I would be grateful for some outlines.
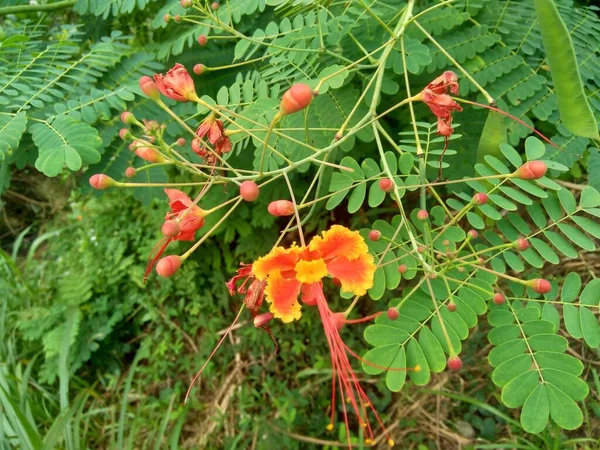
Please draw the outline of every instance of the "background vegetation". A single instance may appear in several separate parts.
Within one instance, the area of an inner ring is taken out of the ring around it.
[[[271,339],[251,326],[240,327],[204,372],[191,403],[181,401],[191,379],[239,309],[223,285],[241,261],[249,262],[268,251],[279,228],[273,217],[254,213],[285,190],[281,185],[261,197],[256,207],[242,205],[224,228],[187,262],[173,279],[141,283],[147,258],[159,238],[165,204],[157,188],[96,194],[86,186],[89,174],[103,172],[118,178],[134,159],[118,136],[120,112],[128,108],[137,115],[167,121],[166,115],[139,93],[138,77],[161,71],[178,61],[189,67],[199,62],[212,69],[237,61],[247,65],[206,72],[197,86],[201,95],[229,99],[237,91],[246,103],[285,89],[290,81],[306,76],[304,66],[320,75],[335,62],[330,56],[313,56],[289,69],[289,61],[272,56],[268,65],[256,60],[256,49],[242,40],[213,39],[203,48],[195,40],[209,28],[191,23],[164,23],[163,15],[184,13],[178,1],[83,0],[50,3],[55,9],[9,0],[0,6],[0,57],[5,68],[0,75],[0,173],[1,211],[0,310],[0,442],[1,448],[225,448],[294,449],[331,447],[344,440],[343,427],[327,434],[330,371],[325,339],[315,316],[276,330],[282,352],[273,358]],[[519,423],[519,410],[506,409],[492,380],[487,333],[496,323],[482,319],[464,344],[464,370],[457,374],[437,373],[426,388],[410,384],[398,394],[387,391],[385,377],[363,377],[400,448],[599,448],[600,382],[597,348],[568,329],[560,333],[571,340],[568,352],[583,362],[582,376],[591,391],[583,404],[584,426],[568,432],[553,424],[537,435],[525,433]],[[564,149],[560,152],[548,147],[546,157],[565,167],[559,181],[564,190],[579,195],[585,185],[600,186],[600,153],[591,139],[571,135],[561,123],[533,7],[530,2],[480,1],[454,2],[429,14],[421,23],[498,101],[498,106],[539,129]],[[273,28],[289,36],[289,43],[311,27],[310,15],[331,1],[231,0],[226,13],[245,36]],[[599,22],[596,9],[561,0],[557,5],[572,36],[586,94],[597,118],[600,111]],[[486,115],[471,109],[459,116],[461,139],[453,141],[448,155],[459,154],[444,172],[448,177],[472,174]],[[419,32],[407,35],[408,70],[419,88],[451,65],[444,55]],[[311,232],[334,220],[355,228],[370,227],[376,218],[391,219],[391,202],[376,209],[363,205],[364,194],[356,209],[350,203],[334,213],[323,209],[306,226]],[[585,282],[596,278],[600,267],[593,236],[570,258],[560,253],[559,265],[544,268],[544,275],[562,283],[567,273],[576,271]],[[353,35],[369,50],[381,39],[374,19],[364,12],[363,3],[382,16],[404,2],[353,2],[348,13],[359,25]],[[393,74],[384,80],[385,102],[403,99],[400,52],[392,58]],[[364,80],[341,80],[337,100],[348,110]],[[526,157],[527,129],[508,121],[508,143]],[[354,142],[358,161],[377,155],[368,136]],[[328,45],[353,60],[346,36],[329,34]],[[182,180],[181,176],[166,169],[146,171],[148,181]],[[408,115],[391,116],[389,125],[399,132],[410,130]],[[345,334],[352,349],[366,348],[359,329]],[[324,113],[316,126],[324,128],[340,126]],[[69,138],[66,146],[55,143],[54,128]],[[298,174],[294,186],[307,186],[311,179]],[[192,113],[189,104],[174,107],[182,115]],[[479,99],[466,82],[461,93]],[[367,314],[380,308],[373,302],[362,307]],[[416,205],[419,198],[408,193],[404,201]],[[418,118],[427,120],[425,108],[417,111]],[[313,139],[331,140],[325,131]],[[178,129],[171,125],[168,130],[176,138]],[[420,11],[431,4],[417,2]],[[536,223],[531,212],[526,221]]]

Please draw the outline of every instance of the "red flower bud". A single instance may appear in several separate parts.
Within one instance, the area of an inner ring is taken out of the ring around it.
[[[164,95],[177,101],[194,101],[197,97],[193,80],[183,65],[176,63],[165,75],[159,74],[155,74],[154,77],[155,84],[158,90]]]
[[[505,296],[501,293],[496,293],[493,297],[493,301],[496,305],[500,305],[504,304],[506,300]]]
[[[302,83],[298,83],[293,85],[290,89],[285,92],[281,100],[280,109],[281,114],[285,115],[294,113],[307,107],[311,103],[314,94],[312,89],[307,85]]]
[[[521,179],[526,180],[535,180],[543,177],[546,173],[548,168],[546,164],[542,161],[529,161],[524,164],[519,168],[515,171],[513,175]]]
[[[339,330],[344,326],[345,322],[345,315],[342,313],[334,313],[330,318],[332,324]]]
[[[170,255],[159,260],[156,266],[156,271],[159,276],[167,278],[175,274],[179,269],[182,261],[180,257],[176,255]]]
[[[202,64],[195,64],[193,67],[193,72],[198,75],[200,75],[204,72],[205,68],[206,67]]]
[[[136,121],[135,117],[131,112],[125,111],[120,116],[122,122],[126,124],[132,124]]]
[[[204,46],[207,44],[207,36],[205,34],[201,34],[198,38],[197,40],[199,44],[199,45]]]
[[[393,190],[394,184],[392,180],[388,178],[384,178],[386,179],[381,179],[379,182],[379,187],[382,191],[386,192],[390,192]]]
[[[488,195],[484,193],[476,193],[473,197],[473,203],[475,203],[477,205],[483,205],[487,203],[489,198],[488,199]]]
[[[541,294],[545,294],[551,291],[552,287],[550,283],[550,282],[545,279],[538,278],[538,279],[529,280],[526,285],[531,288],[534,292]]]
[[[422,209],[417,212],[417,219],[420,221],[426,221],[429,216],[428,212],[425,210]]]
[[[163,224],[161,230],[162,234],[166,237],[169,238],[174,238],[179,234],[181,230],[179,225],[177,221],[175,220],[166,220]]]
[[[451,312],[452,312],[456,311],[457,307],[455,303],[448,303],[447,305],[447,309]]]
[[[127,178],[131,178],[135,177],[136,173],[136,169],[132,167],[128,167],[125,171],[125,175]]]
[[[447,360],[447,365],[449,370],[455,372],[459,371],[462,367],[462,363],[461,359],[457,356],[452,356]]]
[[[398,272],[402,274],[406,273],[408,269],[406,265],[404,264],[402,264],[398,266]]]
[[[181,147],[185,146],[186,142],[187,141],[183,138],[178,138],[176,142],[177,145]]]
[[[395,320],[399,317],[399,313],[397,309],[395,308],[389,308],[387,311],[387,317],[391,320]]]
[[[381,237],[381,232],[378,230],[371,230],[368,235],[369,239],[374,242],[379,240]]]
[[[170,19],[171,21],[171,16],[168,14],[164,14],[163,18],[164,22],[169,23]]]
[[[470,229],[467,234],[470,239],[476,239],[478,237],[478,233],[476,230]]]
[[[106,189],[116,185],[116,182],[111,178],[106,175],[102,174],[96,174],[91,176],[89,180],[89,184],[95,189],[100,190]]]
[[[419,246],[417,247],[417,251],[420,255],[421,254],[425,253],[426,249],[426,247],[424,246]]]
[[[140,147],[135,150],[137,156],[144,160],[152,163],[156,163],[164,161],[164,158],[157,152],[153,149],[148,147]]]
[[[192,6],[193,2],[192,0],[180,0],[180,3],[181,7],[186,8],[188,8]]]
[[[259,195],[259,188],[257,184],[253,181],[248,180],[243,182],[240,186],[240,195],[245,201],[252,202],[256,200]]]
[[[294,205],[291,201],[285,200],[277,200],[272,202],[268,206],[268,212],[272,215],[277,217],[284,216],[288,216],[293,215],[295,211],[294,209]]]
[[[269,312],[261,314],[260,314],[254,317],[254,326],[257,327],[262,327],[268,323],[268,322],[274,318],[273,314]]]
[[[151,77],[147,76],[142,76],[139,82],[139,86],[143,93],[148,97],[154,100],[160,99],[160,94],[155,82]]]
[[[334,277],[332,280],[332,283],[337,287],[341,287],[341,281],[337,278]]]
[[[217,10],[219,9],[219,3],[215,1],[211,4],[211,8],[216,11]]]
[[[173,18],[176,23],[182,22],[181,21],[181,15],[178,14],[173,17]]]
[[[520,251],[524,251],[528,249],[530,245],[527,239],[523,238],[520,238],[516,240],[515,244],[516,248]]]
[[[129,129],[123,128],[124,129],[120,129],[119,134],[120,138],[124,140],[128,139],[132,137],[131,133]]]

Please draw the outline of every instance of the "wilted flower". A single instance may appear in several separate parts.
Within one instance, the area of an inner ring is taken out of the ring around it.
[[[199,126],[196,131],[197,138],[194,138],[191,145],[194,152],[204,159],[207,163],[212,165],[216,163],[217,158],[215,154],[220,156],[227,152],[231,151],[232,145],[230,140],[224,133],[224,126],[222,121],[217,119],[213,115],[209,115]],[[209,151],[205,144],[207,140],[210,144],[214,152]]]
[[[438,124],[437,129],[439,134],[447,138],[452,135],[452,113],[455,111],[461,112],[463,108],[448,95],[448,91],[453,94],[459,94],[458,82],[456,74],[451,71],[447,71],[427,85],[425,89],[418,95],[418,99],[422,100],[431,110],[438,120]]]

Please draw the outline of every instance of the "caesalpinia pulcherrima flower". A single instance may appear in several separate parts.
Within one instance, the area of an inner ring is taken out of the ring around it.
[[[164,75],[160,74],[154,74],[154,80],[157,88],[162,94],[172,99],[179,101],[194,101],[198,98],[195,89],[194,82],[187,70],[183,65],[178,63]]]
[[[373,284],[373,279],[376,268],[373,257],[368,252],[368,247],[359,233],[338,225],[334,225],[320,236],[315,236],[307,246],[276,247],[269,254],[256,260],[249,271],[247,266],[243,267],[228,285],[230,292],[234,292],[237,280],[247,275],[246,283],[251,283],[247,291],[249,296],[254,286],[260,293],[252,292],[252,297],[259,300],[258,308],[264,297],[269,305],[269,310],[273,317],[287,323],[297,320],[301,317],[301,302],[307,306],[317,306],[319,311],[330,350],[333,371],[332,390],[331,421],[327,428],[331,430],[334,424],[336,391],[341,397],[345,424],[348,428],[347,405],[354,411],[367,436],[366,443],[374,443],[373,431],[369,422],[368,413],[369,408],[384,431],[389,445],[393,445],[378,415],[361,386],[353,370],[348,357],[348,353],[355,355],[342,341],[339,331],[346,322],[344,313],[336,313],[331,310],[324,295],[322,280],[326,277],[332,277],[340,284],[343,291],[363,296]]]
[[[200,124],[196,131],[197,138],[193,138],[191,145],[194,152],[204,159],[208,164],[213,165],[216,163],[216,154],[220,156],[227,152],[231,151],[232,145],[230,139],[224,133],[224,126],[222,121],[217,119],[212,114]],[[206,139],[210,144],[215,153],[208,151],[205,144]]]
[[[448,92],[457,95],[459,92],[458,80],[455,73],[451,71],[446,71],[427,85],[425,89],[416,98],[422,100],[431,110],[438,120],[437,129],[439,134],[447,138],[452,135],[453,130],[452,125],[452,114],[454,111],[461,112],[463,108],[449,96]]]

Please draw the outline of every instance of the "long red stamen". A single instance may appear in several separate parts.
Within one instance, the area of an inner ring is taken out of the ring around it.
[[[346,324],[356,324],[365,322],[373,320],[383,313],[381,311],[364,317],[359,319],[344,320],[345,325]]]
[[[144,277],[143,282],[145,283],[147,280],[148,275],[149,275],[157,261],[161,256],[164,252],[169,244],[174,239],[170,238],[164,238],[155,245],[151,253],[144,273]]]

